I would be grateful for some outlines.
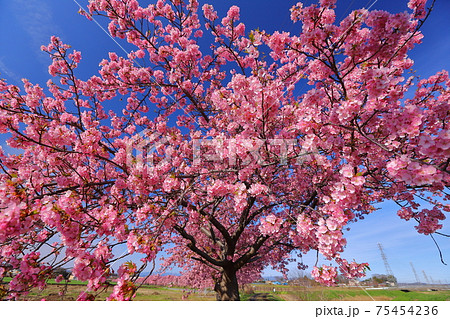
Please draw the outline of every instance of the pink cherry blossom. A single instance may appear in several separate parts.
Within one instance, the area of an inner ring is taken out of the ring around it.
[[[337,20],[335,0],[320,0],[310,5],[299,3],[291,8],[291,22],[299,22],[297,32],[247,30],[239,8],[233,5],[221,18],[212,5],[204,4],[200,9],[198,1],[160,0],[145,6],[138,1],[90,0],[88,18],[105,19],[110,34],[132,51],[127,55],[108,53],[88,78],[79,79],[77,68],[83,63],[82,55],[54,35],[41,49],[51,57],[46,87],[23,80],[23,89],[0,80],[0,130],[13,154],[0,150],[0,279],[7,271],[3,264],[19,271],[5,289],[8,299],[15,299],[35,288],[44,289],[59,262],[73,261],[72,273],[80,280],[87,280],[87,290],[79,295],[78,300],[94,300],[116,270],[119,277],[108,300],[132,300],[142,280],[137,278],[164,252],[161,269],[180,268],[181,276],[151,275],[147,283],[214,288],[220,300],[239,300],[239,285],[257,280],[268,265],[286,275],[294,253],[318,252],[332,264],[313,268],[311,273],[320,284],[333,285],[339,272],[349,278],[362,278],[368,265],[340,258],[346,246],[345,228],[368,214],[377,214],[374,204],[393,199],[400,205],[398,217],[415,222],[415,229],[423,235],[439,234],[449,209],[444,191],[450,181],[448,166],[450,134],[448,130],[450,90],[448,72],[442,71],[422,80],[406,76],[413,64],[409,50],[421,42],[420,26],[428,13],[425,0],[408,1],[409,12],[393,13],[377,10],[358,9]],[[129,255],[139,256],[142,268],[127,260]],[[425,208],[422,204],[424,198],[431,204]],[[297,259],[299,269],[307,266]]]

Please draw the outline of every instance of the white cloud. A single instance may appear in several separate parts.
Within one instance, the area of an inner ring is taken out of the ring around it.
[[[14,3],[13,10],[16,17],[19,22],[20,27],[28,34],[31,39],[30,46],[31,44],[32,51],[43,64],[48,65],[48,60],[45,55],[40,50],[41,45],[47,45],[50,41],[50,37],[53,35],[61,35],[61,31],[54,21],[53,16],[53,11],[50,5],[44,1],[34,0],[17,0],[12,3]]]
[[[3,59],[0,55],[0,78],[6,78],[10,84],[20,85],[22,84],[20,76],[19,76],[15,73],[9,68],[6,65],[3,61]],[[11,83],[11,82],[15,82],[16,83]]]

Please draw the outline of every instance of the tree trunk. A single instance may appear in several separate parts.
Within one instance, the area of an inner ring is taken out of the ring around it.
[[[238,283],[236,275],[236,270],[232,267],[222,270],[221,278],[216,281],[214,289],[217,293],[216,297],[218,301],[238,301],[240,300]]]

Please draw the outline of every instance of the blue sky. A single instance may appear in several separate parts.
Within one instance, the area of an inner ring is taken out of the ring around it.
[[[83,59],[79,69],[81,77],[85,79],[97,71],[99,62],[112,50],[123,56],[121,49],[93,22],[77,14],[79,8],[74,0],[0,0],[0,77],[6,79],[12,84],[21,84],[20,78],[26,78],[35,83],[39,83],[44,86],[48,78],[47,69],[50,60],[40,49],[41,44],[48,44],[51,35],[58,35],[65,43],[82,52]],[[378,242],[382,243],[393,272],[401,282],[411,282],[415,279],[409,263],[413,262],[420,279],[424,281],[422,270],[435,281],[450,283],[450,268],[440,263],[439,255],[431,238],[415,233],[414,223],[400,220],[396,215],[396,206],[390,203],[383,203],[378,212],[351,226],[351,231],[347,234],[348,241],[347,250],[343,255],[351,260],[355,257],[358,262],[369,262],[373,273],[386,273],[377,245]],[[425,36],[423,43],[415,48],[409,55],[416,61],[414,68],[423,78],[443,69],[450,70],[450,0],[437,0],[435,8],[422,30]],[[281,1],[265,0],[215,0],[210,2],[219,10],[219,14],[224,14],[229,6],[236,5],[241,6],[241,19],[247,26],[247,30],[258,28],[270,32],[277,30],[289,31],[294,33],[299,31],[299,25],[291,25],[289,19],[289,8],[298,1],[286,0]],[[407,0],[338,0],[337,18],[354,9],[370,6],[374,9],[398,12],[406,10]],[[450,239],[437,236],[437,240],[446,260],[450,263]],[[311,266],[315,263],[315,256],[307,255],[303,260]],[[78,0],[83,7],[87,4],[87,0]],[[448,222],[443,233],[450,233]],[[274,275],[274,271],[266,270],[265,275]],[[3,136],[0,142],[7,152]],[[305,0],[305,6],[316,0]],[[147,4],[151,1],[140,1]],[[105,20],[100,23],[105,26]]]

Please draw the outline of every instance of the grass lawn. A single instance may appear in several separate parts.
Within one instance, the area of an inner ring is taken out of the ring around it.
[[[388,289],[382,290],[364,290],[360,288],[324,287],[316,287],[284,286],[263,284],[265,285],[248,285],[245,289],[241,289],[241,300],[246,301],[258,300],[269,301],[281,301],[285,300],[292,301],[368,301],[373,299],[379,301],[450,301],[450,290],[430,291],[423,290],[403,292],[405,291]],[[215,293],[210,290],[192,290],[173,287],[165,287],[145,285],[140,288],[137,292],[134,300],[139,301],[177,301],[182,300],[195,301],[200,300],[204,301],[215,300]],[[66,285],[62,282],[58,284],[53,280],[49,280],[47,288],[42,291],[33,289],[29,295],[22,298],[22,300],[76,300],[79,294],[84,291],[86,282],[76,280],[72,280]],[[105,300],[112,292],[114,286],[111,286],[97,296],[96,300]],[[8,282],[11,280],[4,277],[3,282]]]
[[[367,290],[365,291],[360,288],[349,288],[345,289],[339,288],[317,288],[307,289],[299,287],[299,289],[295,290],[274,292],[285,300],[323,301],[359,301],[371,300],[373,299],[379,301],[450,301],[450,290],[436,291],[412,291],[406,292],[399,290]]]

